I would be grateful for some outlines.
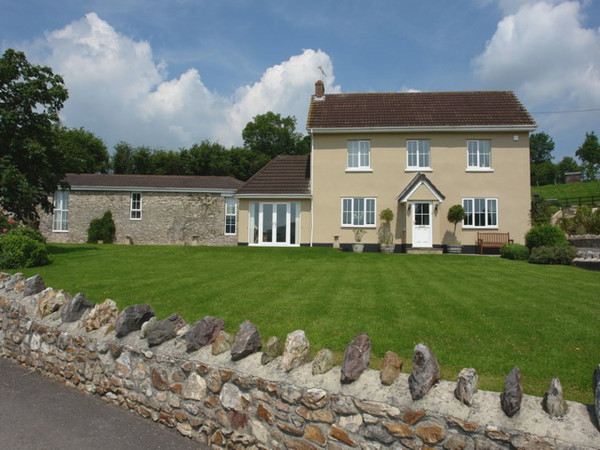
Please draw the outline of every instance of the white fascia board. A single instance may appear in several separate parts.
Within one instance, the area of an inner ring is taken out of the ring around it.
[[[314,128],[308,129],[309,134],[328,134],[351,133],[393,133],[422,132],[504,132],[508,131],[515,132],[534,132],[538,126],[532,126],[512,125],[510,126],[446,126],[424,127],[371,127],[349,128]]]
[[[436,198],[440,203],[444,201],[444,199],[440,198],[437,194],[434,189],[432,189],[431,185],[425,181],[419,181],[405,196],[401,198],[399,195],[396,200],[402,203],[406,203],[410,200],[409,199],[418,189],[420,186],[425,185]]]
[[[311,199],[313,195],[309,194],[238,194],[234,196],[237,198],[241,198],[245,199],[249,198],[264,199]]]
[[[228,195],[226,194],[232,195],[237,191],[234,189],[212,189],[190,188],[162,188],[140,187],[125,187],[103,186],[71,186],[70,191],[101,191],[124,192],[143,192],[166,193],[200,193],[198,194],[206,193]]]

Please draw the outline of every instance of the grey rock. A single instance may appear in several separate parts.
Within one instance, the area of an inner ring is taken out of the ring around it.
[[[412,373],[409,377],[409,389],[413,400],[418,400],[425,396],[429,391],[440,379],[440,368],[434,353],[426,345],[419,343],[414,348]]]
[[[403,362],[395,352],[387,351],[384,356],[380,373],[380,379],[383,384],[388,386],[392,384],[398,378],[400,373],[401,373]]]
[[[153,317],[152,317],[147,321],[143,323],[140,329],[141,333],[140,334],[140,339],[144,339],[146,338],[149,331],[152,327],[157,321],[158,320],[155,316]]]
[[[25,287],[23,293],[23,297],[31,296],[37,294],[41,292],[46,288],[45,283],[40,275],[37,274],[25,280]]]
[[[168,318],[155,322],[150,328],[147,333],[147,340],[149,347],[157,346],[177,336],[177,331],[185,326],[186,324],[185,320],[177,313],[173,313]]]
[[[217,335],[215,340],[212,345],[211,351],[212,355],[218,355],[227,351],[231,349],[234,339],[232,335],[228,333],[223,330],[221,330]]]
[[[283,353],[283,347],[281,341],[278,337],[273,336],[269,338],[269,339],[265,345],[265,349],[261,357],[261,364],[265,365],[272,361]]]
[[[520,410],[522,399],[522,389],[520,369],[516,366],[515,366],[505,379],[504,389],[501,395],[501,405],[502,409],[507,416],[511,417]]]
[[[61,311],[61,319],[63,323],[75,322],[81,318],[86,311],[94,307],[94,303],[93,303],[85,297],[83,293],[78,293],[65,305],[64,305]]]
[[[146,304],[138,304],[132,306],[126,307],[119,315],[115,321],[114,326],[117,338],[121,338],[126,336],[132,332],[140,329],[143,323],[147,321],[156,314],[150,305]]]
[[[340,380],[342,384],[348,384],[356,381],[369,365],[370,359],[371,344],[370,339],[367,333],[358,333],[355,337],[348,345],[345,352],[341,372],[341,376]]]
[[[558,377],[554,377],[551,381],[549,386],[544,396],[542,404],[545,411],[553,417],[559,417],[565,414],[567,410],[567,405],[563,397],[563,391],[562,386]]]
[[[458,376],[457,386],[456,387],[454,393],[457,399],[467,406],[472,406],[473,397],[478,389],[478,376],[476,370],[472,368],[463,368],[460,372]]]
[[[194,324],[186,335],[186,343],[187,351],[190,352],[195,351],[206,345],[213,343],[221,330],[224,330],[225,324],[224,320],[210,316],[207,316]]]
[[[257,328],[253,323],[247,320],[240,325],[240,326],[231,348],[231,359],[235,361],[239,360],[252,353],[259,351],[262,345],[262,340]]]
[[[328,349],[322,349],[318,351],[318,352],[313,361],[312,368],[312,374],[314,375],[327,373],[329,371],[334,367],[335,359],[334,355],[332,351]]]
[[[593,382],[594,404],[594,410],[596,417],[596,421],[599,428],[600,426],[600,363],[594,371],[593,376]]]
[[[4,282],[3,287],[4,290],[9,291],[13,291],[17,283],[23,280],[23,274],[21,273],[17,273],[13,275],[8,279],[8,280]],[[44,287],[42,290],[45,289]]]
[[[364,434],[364,436],[368,439],[374,440],[382,443],[386,445],[390,445],[391,443],[395,441],[395,438],[385,431],[383,428],[372,425],[366,427]]]
[[[284,371],[288,372],[310,361],[310,344],[303,330],[297,330],[287,335],[282,359],[281,363],[281,367]]]

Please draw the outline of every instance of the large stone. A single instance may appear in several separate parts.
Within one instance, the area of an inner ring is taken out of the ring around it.
[[[199,375],[195,373],[191,373],[187,380],[186,386],[183,392],[183,397],[186,399],[199,401],[204,400],[207,394],[207,385],[204,379]]]
[[[207,316],[194,324],[186,335],[186,341],[187,351],[190,352],[195,351],[206,345],[213,343],[216,339],[220,331],[224,329],[225,324],[224,320],[210,316]]]
[[[25,280],[25,287],[23,292],[23,296],[28,297],[26,296],[31,296],[39,293],[43,291],[46,287],[44,282],[42,278],[39,274],[37,274]]]
[[[387,351],[384,356],[380,373],[380,379],[383,384],[388,386],[392,384],[398,378],[400,373],[401,373],[403,362],[395,352]]]
[[[147,333],[147,340],[149,347],[156,346],[176,337],[179,330],[186,326],[186,322],[178,313],[173,313],[168,318],[155,322],[150,328]]]
[[[596,417],[596,421],[599,428],[600,426],[600,363],[594,371],[593,376],[593,382],[594,404],[594,410]]]
[[[282,359],[281,363],[281,367],[284,371],[288,372],[310,361],[310,344],[303,330],[297,330],[287,335]]]
[[[77,293],[68,303],[64,305],[61,311],[61,318],[62,322],[66,323],[70,322],[74,322],[80,319],[86,311],[94,307],[94,303],[93,303],[85,297],[83,293]]]
[[[85,328],[87,332],[98,329],[104,325],[114,321],[118,314],[118,309],[116,303],[110,299],[106,299],[103,303],[97,304],[93,307],[84,323]]]
[[[505,379],[504,389],[501,395],[501,405],[502,409],[507,416],[511,417],[519,411],[522,399],[522,389],[520,369],[515,366]]]
[[[279,338],[275,336],[271,336],[265,345],[265,349],[261,357],[261,364],[265,365],[272,361],[276,358],[282,355],[283,351],[283,347]]]
[[[341,376],[340,380],[342,384],[348,384],[357,380],[364,371],[368,368],[370,360],[371,342],[367,333],[358,333],[355,337],[348,345],[345,352],[341,372]]]
[[[418,400],[425,396],[429,391],[440,379],[440,368],[434,353],[426,345],[419,343],[414,348],[412,373],[409,377],[409,389],[413,400]]]
[[[562,386],[558,377],[552,379],[543,399],[543,409],[549,414],[554,417],[559,417],[565,414],[567,410],[567,405],[563,397],[563,393]]]
[[[320,349],[317,353],[313,361],[312,366],[312,374],[314,375],[327,373],[329,371],[334,367],[335,357],[332,351],[328,349]]]
[[[262,346],[262,341],[258,330],[254,324],[248,320],[247,320],[240,325],[240,326],[231,348],[231,359],[235,361],[239,360],[250,354],[259,351]]]
[[[457,399],[468,406],[472,406],[473,397],[478,389],[478,376],[476,370],[472,368],[463,368],[460,372],[458,376],[457,386],[456,387],[454,393]]]
[[[56,290],[48,289],[41,299],[39,299],[37,307],[38,309],[38,315],[43,318],[59,310],[60,308],[71,300],[71,296],[65,291],[61,290]]]
[[[211,351],[212,355],[218,355],[227,351],[230,350],[234,340],[233,336],[223,330],[220,330],[215,340],[212,345]]]
[[[122,338],[134,331],[140,330],[142,324],[155,315],[151,306],[147,304],[137,304],[125,308],[116,319],[114,326],[117,338]]]

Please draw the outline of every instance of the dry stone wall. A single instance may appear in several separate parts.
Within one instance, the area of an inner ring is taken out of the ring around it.
[[[392,375],[368,369],[370,342],[367,335],[359,334],[346,352],[343,369],[326,364],[328,351],[318,351],[319,361],[308,362],[307,349],[311,346],[302,331],[291,332],[284,345],[269,338],[269,358],[259,351],[262,338],[252,323],[245,321],[236,337],[226,334],[219,319],[208,317],[190,327],[176,313],[165,320],[156,320],[150,307],[141,304],[119,311],[111,300],[93,306],[80,293],[73,297],[64,291],[47,288],[39,276],[24,280],[21,274],[0,274],[0,354],[18,361],[80,390],[97,395],[168,427],[175,428],[183,435],[215,448],[370,449],[600,449],[600,436],[593,407],[571,402],[563,402],[567,409],[561,417],[553,417],[542,409],[542,399],[526,395],[516,398],[512,394],[521,376],[512,371],[503,394],[477,390],[475,370],[463,370],[458,383],[438,380],[434,353],[424,345],[416,346],[415,355],[418,369],[410,375],[398,372],[402,364],[392,355],[385,355],[394,369]],[[501,398],[510,400],[512,416],[502,409]],[[593,378],[598,385],[596,400],[600,399],[600,366]],[[151,345],[148,339],[159,330],[162,338]]]

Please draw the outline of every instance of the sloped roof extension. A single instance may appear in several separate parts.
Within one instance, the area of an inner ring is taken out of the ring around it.
[[[308,196],[310,193],[310,160],[308,155],[283,155],[276,157],[267,164],[252,177],[237,191],[237,195],[249,196],[250,195],[295,195]]]

